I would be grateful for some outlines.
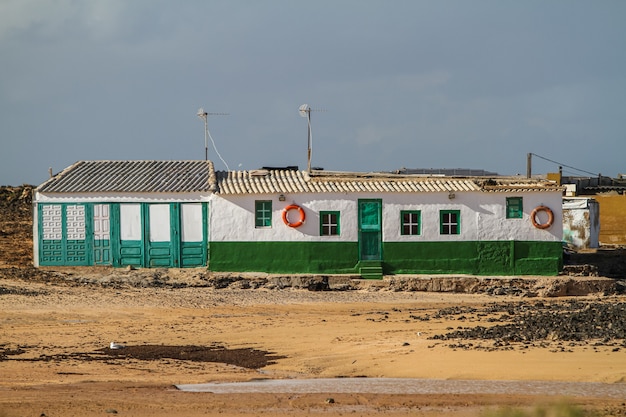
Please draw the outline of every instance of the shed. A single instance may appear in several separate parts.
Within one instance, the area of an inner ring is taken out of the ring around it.
[[[590,249],[599,247],[600,223],[600,215],[599,204],[594,198],[584,197],[565,197],[563,200],[563,228],[564,242],[574,249]]]
[[[208,202],[215,188],[215,175],[212,161],[79,161],[52,177],[35,189],[33,201],[34,209],[33,233],[35,266],[56,265],[100,265],[148,267],[193,267],[207,265],[208,215]]]

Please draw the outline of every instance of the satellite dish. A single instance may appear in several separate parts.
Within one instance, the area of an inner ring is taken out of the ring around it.
[[[299,112],[302,117],[309,117],[311,109],[309,105],[308,104],[304,104],[299,107]]]

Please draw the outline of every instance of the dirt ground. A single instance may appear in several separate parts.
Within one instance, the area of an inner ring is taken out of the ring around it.
[[[389,290],[378,286],[346,291],[311,291],[305,288],[240,287],[208,285],[201,270],[154,272],[150,281],[132,279],[145,271],[33,269],[29,193],[22,187],[0,188],[0,416],[100,416],[110,414],[134,416],[223,416],[296,415],[480,416],[488,410],[504,407],[528,408],[565,402],[595,416],[626,416],[626,295],[598,293],[575,297],[524,297],[517,295],[462,294]],[[462,394],[378,394],[363,392],[213,394],[178,391],[174,385],[264,379],[343,378],[416,378],[479,381],[562,381],[603,383],[624,390],[622,399],[594,392],[563,398],[548,391],[543,395],[529,395],[518,392]],[[623,258],[611,251],[612,262],[598,262],[598,270],[611,271],[612,278],[620,278]],[[125,346],[120,349],[110,349],[111,341]]]

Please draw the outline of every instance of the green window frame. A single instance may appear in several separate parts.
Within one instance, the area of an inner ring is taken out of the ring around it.
[[[506,218],[509,219],[523,218],[523,197],[506,197]]]
[[[459,235],[461,231],[460,214],[460,210],[440,210],[440,235]]]
[[[401,235],[421,235],[421,211],[417,210],[403,210],[400,212],[401,222]]]
[[[272,226],[272,201],[268,200],[260,200],[255,202],[255,228],[266,228]]]
[[[320,211],[320,236],[336,236],[340,235],[340,211]]]

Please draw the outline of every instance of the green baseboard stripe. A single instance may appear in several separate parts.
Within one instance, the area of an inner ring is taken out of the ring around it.
[[[505,241],[467,242],[383,242],[383,268],[385,274],[461,274],[484,275],[557,275],[562,268],[562,248],[560,242]],[[247,272],[335,274],[359,273],[358,262],[358,242],[210,242],[209,247],[210,258],[209,269],[218,272],[232,271]]]

